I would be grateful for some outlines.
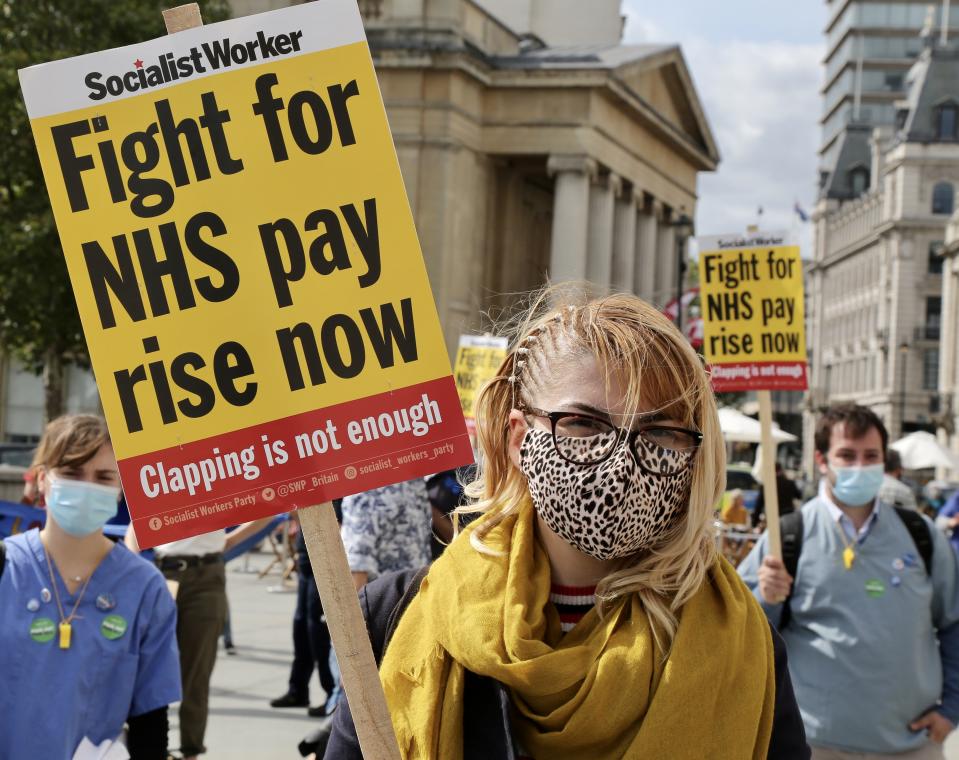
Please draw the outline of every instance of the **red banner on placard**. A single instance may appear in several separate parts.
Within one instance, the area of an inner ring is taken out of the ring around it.
[[[713,391],[720,392],[762,390],[804,390],[808,387],[807,378],[807,366],[805,362],[754,362],[734,364],[714,364],[710,366]]]
[[[127,498],[132,495],[142,507],[132,521],[137,534],[152,546],[302,507],[472,462],[472,451],[459,409],[458,395],[452,377],[447,377],[212,437],[200,441],[118,461]]]

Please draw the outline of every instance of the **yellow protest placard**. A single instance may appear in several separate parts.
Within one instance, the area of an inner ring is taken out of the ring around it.
[[[479,392],[486,383],[495,376],[506,356],[508,341],[505,337],[468,335],[461,335],[453,371],[462,411],[469,427],[474,417],[475,402]]]
[[[470,462],[471,450],[361,20],[355,0],[328,0],[204,27],[134,45],[21,70],[22,87],[133,521],[144,547]]]
[[[698,238],[700,291],[704,338],[703,349],[712,372],[713,388],[718,391],[751,390],[801,390],[807,388],[807,360],[805,334],[803,271],[799,248],[786,234],[766,233],[747,236],[731,235]]]

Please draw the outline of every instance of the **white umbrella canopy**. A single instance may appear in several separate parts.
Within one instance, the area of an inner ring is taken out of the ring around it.
[[[718,410],[721,430],[726,441],[733,442],[761,443],[761,425],[759,421],[747,416],[736,410],[728,407],[723,407]],[[781,430],[774,423],[772,431],[773,442],[779,443],[797,440],[796,436]]]
[[[943,467],[959,470],[959,461],[954,454],[942,445],[933,434],[923,431],[918,431],[909,434],[891,444],[889,446],[900,454],[904,469],[923,469],[937,467]]]

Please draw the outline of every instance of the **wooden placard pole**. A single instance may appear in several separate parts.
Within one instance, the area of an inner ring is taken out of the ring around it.
[[[772,415],[771,392],[767,390],[758,390],[757,394],[759,403],[762,459],[761,465],[766,519],[769,543],[768,554],[781,559],[782,555],[778,498],[775,469],[776,450],[772,434]]]
[[[203,24],[198,4],[196,3],[189,3],[187,4],[163,10],[162,14],[166,28],[167,34],[173,34],[184,30],[201,26]]]
[[[350,703],[351,711],[363,756],[367,760],[400,760],[400,754],[364,620],[362,616],[332,503],[326,503],[298,510],[298,515],[340,670],[342,683]],[[168,35],[202,25],[199,7],[195,2],[162,11]]]

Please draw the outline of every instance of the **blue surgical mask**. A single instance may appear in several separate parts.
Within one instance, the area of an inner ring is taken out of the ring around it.
[[[836,480],[832,487],[832,494],[845,505],[854,507],[870,505],[874,502],[882,483],[884,475],[884,464],[868,466],[830,467],[836,475]]]
[[[60,528],[72,536],[83,537],[102,529],[106,522],[117,513],[120,492],[119,488],[95,484],[77,480],[63,479],[48,475],[49,487],[46,497],[47,510]]]

